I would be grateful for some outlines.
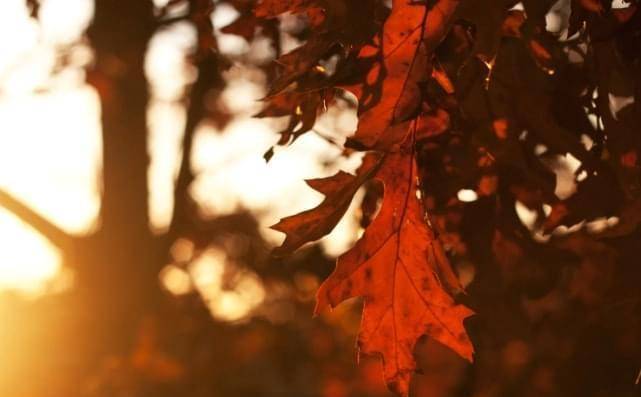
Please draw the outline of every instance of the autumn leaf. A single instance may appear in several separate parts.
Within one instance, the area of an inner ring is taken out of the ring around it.
[[[262,18],[274,18],[281,14],[289,11],[295,14],[305,11],[305,5],[310,1],[302,0],[261,0],[256,6],[254,10],[257,17]]]
[[[580,5],[585,9],[589,11],[597,14],[603,12],[603,7],[600,1],[598,0],[579,0]]]
[[[348,208],[354,195],[364,182],[369,179],[380,163],[380,155],[371,153],[364,157],[362,164],[354,175],[341,171],[330,177],[306,181],[310,187],[326,196],[322,203],[317,207],[283,219],[270,228],[286,233],[286,238],[282,245],[273,251],[273,255],[280,256],[293,252],[307,242],[315,241],[328,234],[340,220]]]
[[[279,132],[281,138],[278,143],[283,145],[292,142],[301,135],[312,129],[316,121],[317,114],[329,104],[332,102],[334,94],[332,90],[319,90],[307,92],[285,91],[264,99],[267,104],[265,108],[254,117],[273,117],[290,116],[289,122],[285,128]]]
[[[313,37],[303,45],[283,55],[275,61],[280,67],[280,77],[273,80],[268,94],[273,95],[281,91],[307,73],[318,64],[318,62],[329,50],[334,44],[336,43],[324,35]]]
[[[319,64],[347,48],[360,45],[371,37],[371,18],[367,18],[367,23],[360,22],[355,19],[363,17],[362,13],[357,14],[354,8],[348,8],[343,1],[297,0],[281,2],[273,0],[265,0],[258,4],[255,10],[255,15],[259,18],[272,18],[284,13],[305,14],[308,26],[313,32],[302,45],[276,59],[275,62],[278,66],[278,77],[271,81],[269,95],[273,95],[285,89],[293,83],[299,83],[294,86],[301,90],[301,79],[323,67]],[[378,7],[373,7],[373,1],[369,0],[364,4],[368,13],[374,18]]]
[[[499,47],[502,24],[509,8],[514,5],[515,1],[507,0],[472,0],[463,2],[457,13],[459,18],[471,22],[475,27],[475,31],[474,54],[484,61],[488,61],[494,58]]]
[[[353,139],[366,147],[374,147],[379,141],[390,125],[401,119],[419,105],[420,92],[416,83],[418,78],[417,74],[422,68],[415,62],[422,62],[425,67],[425,59],[419,55],[422,27],[426,13],[425,8],[410,4],[404,0],[393,2],[392,12],[383,26],[382,39],[380,49],[383,62],[374,64],[367,76],[366,84],[381,84],[381,94],[379,102],[360,116],[358,128]],[[352,88],[351,91],[355,93],[359,99],[361,109],[366,103],[362,95],[369,90]],[[361,52],[361,56],[369,56],[372,49],[366,48]]]
[[[450,116],[447,111],[439,108],[431,112],[426,114],[419,118],[418,118],[416,134],[416,140],[431,138],[439,135],[447,131],[450,126]]]
[[[462,321],[473,313],[465,306],[456,304],[446,290],[460,290],[458,280],[449,266],[442,248],[425,220],[422,205],[416,195],[417,187],[416,182],[417,174],[413,148],[407,147],[400,152],[387,154],[375,176],[384,185],[384,199],[379,213],[362,237],[351,250],[339,257],[335,270],[318,290],[316,314],[328,306],[334,307],[346,299],[359,296],[364,298],[364,309],[358,343],[360,353],[381,355],[384,365],[384,376],[389,388],[403,396],[408,394],[410,376],[417,366],[413,354],[414,347],[421,336],[426,335],[447,346],[468,360],[472,361],[473,349]]]
[[[228,34],[232,34],[243,37],[245,40],[250,41],[252,40],[255,34],[256,26],[256,19],[253,14],[249,14],[239,17],[237,20],[221,29],[221,32]]]
[[[431,54],[447,33],[459,0],[440,0],[430,8],[422,4],[413,3],[406,0],[394,0],[392,10],[382,29],[382,39],[379,44],[383,62],[375,64],[367,76],[366,84],[382,81],[380,101],[360,115],[358,128],[352,140],[368,148],[390,148],[389,138],[382,142],[390,126],[406,121],[412,117],[420,105],[421,97],[419,83],[430,77],[429,67]],[[368,90],[352,87],[351,91],[355,93],[361,102],[361,109],[364,104],[362,94]],[[372,50],[365,47],[361,56],[369,56]],[[396,143],[400,143],[408,134],[402,134]]]
[[[522,37],[521,29],[526,19],[525,12],[520,10],[510,10],[507,14],[501,26],[501,35],[509,37]]]

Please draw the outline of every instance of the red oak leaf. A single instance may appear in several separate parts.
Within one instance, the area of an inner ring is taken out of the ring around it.
[[[456,304],[446,289],[460,290],[457,278],[451,269],[442,248],[425,220],[422,204],[417,197],[417,173],[414,155],[410,147],[400,152],[387,154],[374,176],[384,184],[384,198],[380,212],[353,248],[338,258],[335,270],[318,290],[316,314],[328,305],[333,307],[348,298],[360,296],[364,297],[364,308],[358,344],[361,353],[378,354],[383,358],[385,379],[390,389],[404,396],[408,394],[410,374],[417,369],[413,353],[417,340],[423,335],[433,338],[450,348],[466,359],[472,361],[473,349],[462,321],[473,313],[465,306]]]
[[[395,0],[390,14],[383,27],[380,51],[383,61],[372,68],[367,76],[366,85],[382,81],[380,101],[360,115],[358,128],[352,140],[368,148],[389,148],[391,144],[402,142],[407,133],[403,135],[395,142],[390,142],[388,131],[390,126],[401,123],[411,118],[417,110],[421,101],[419,83],[431,77],[430,65],[432,53],[448,32],[459,0],[440,0],[431,7],[405,0]],[[362,93],[369,93],[368,87],[346,87],[359,98],[361,110],[368,102]],[[371,55],[371,48],[365,46],[360,55],[366,57]]]

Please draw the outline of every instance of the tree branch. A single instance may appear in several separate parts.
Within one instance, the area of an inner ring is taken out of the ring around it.
[[[35,230],[46,238],[53,244],[59,248],[65,250],[70,247],[73,237],[30,208],[19,200],[0,188],[0,207],[3,207]]]
[[[194,180],[194,176],[191,169],[191,158],[194,135],[200,122],[208,117],[206,105],[208,94],[211,90],[221,91],[225,83],[220,72],[220,60],[217,54],[208,47],[197,47],[193,60],[194,64],[197,68],[198,76],[190,91],[187,112],[187,116],[182,145],[182,157],[178,175],[175,183],[174,194],[174,209],[166,239],[167,244],[171,244],[180,234],[193,227],[193,217],[195,213],[195,204],[189,195],[189,187]],[[198,43],[207,42],[206,38],[211,37],[213,29],[208,18],[205,23],[197,24],[199,38]],[[204,13],[195,9],[190,12]]]

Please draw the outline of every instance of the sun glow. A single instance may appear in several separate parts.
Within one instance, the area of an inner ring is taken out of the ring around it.
[[[58,73],[52,73],[56,67],[56,48],[76,41],[88,23],[91,15],[92,2],[87,0],[65,1],[61,8],[61,0],[44,1],[39,23],[29,17],[23,0],[5,0],[0,3],[0,126],[0,187],[67,232],[79,234],[89,231],[95,223],[98,211],[98,182],[99,148],[98,101],[96,95],[83,81],[82,65],[73,63],[82,61],[80,46],[70,53],[71,66]],[[61,258],[55,247],[36,232],[0,206],[0,290],[11,289],[34,295],[53,289],[60,274]],[[75,14],[70,19],[69,10]]]
[[[27,226],[14,216],[0,208],[0,241],[11,242],[10,244],[2,244],[0,251],[0,290],[18,288],[28,294],[37,294],[47,287],[47,283],[55,277],[60,267],[60,258],[55,248],[39,235],[31,231]],[[30,253],[25,256],[25,252]]]
[[[91,62],[91,49],[80,37],[91,19],[92,1],[73,0],[74,18],[69,18],[69,0],[48,0],[43,3],[40,22],[30,18],[24,0],[2,0],[0,6],[0,187],[67,232],[76,235],[88,234],[99,224],[101,151],[100,103],[96,93],[85,81],[84,67]],[[192,159],[197,178],[192,188],[192,195],[210,215],[228,213],[240,207],[256,211],[266,238],[277,245],[283,238],[282,234],[266,229],[279,218],[314,206],[322,197],[305,185],[304,178],[333,174],[339,168],[352,172],[360,161],[358,156],[338,162],[340,150],[315,133],[305,135],[289,148],[277,151],[269,165],[261,156],[278,138],[274,131],[283,120],[258,120],[251,117],[262,106],[259,100],[264,94],[264,77],[259,71],[234,67],[225,75],[229,82],[222,99],[236,118],[221,132],[205,123],[198,129]],[[148,113],[150,158],[149,179],[151,227],[159,233],[166,229],[171,218],[173,182],[178,169],[185,114],[181,95],[196,75],[185,59],[195,40],[194,29],[187,24],[178,24],[156,34],[149,46],[146,67],[152,94]],[[58,289],[60,278],[68,281],[61,268],[61,257],[56,248],[34,230],[0,206],[0,290],[16,290],[34,296]],[[221,310],[222,317],[235,318],[232,307],[240,308],[248,296],[261,296],[249,275],[240,290],[225,295],[195,286],[203,294],[214,294],[221,299],[211,306],[212,313]],[[339,254],[356,234],[358,226],[353,217],[346,216],[323,244],[328,253]],[[356,118],[353,114],[330,109],[332,125],[318,128],[337,141],[355,126]],[[182,272],[169,269],[160,277],[168,282],[167,287],[179,294],[192,288]],[[214,17],[216,26],[233,17],[228,8],[221,8]],[[71,64],[59,68],[57,54],[61,49],[67,52]],[[247,47],[227,42],[230,51],[248,51]]]

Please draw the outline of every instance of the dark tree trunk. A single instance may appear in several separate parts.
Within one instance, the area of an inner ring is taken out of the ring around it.
[[[144,72],[144,63],[147,46],[155,27],[152,1],[96,0],[94,20],[88,34],[95,52],[96,61],[89,80],[98,91],[101,103],[103,158],[103,180],[99,230],[80,249],[77,285],[81,299],[86,301],[91,311],[88,315],[95,320],[89,333],[92,345],[116,354],[129,348],[141,319],[153,311],[160,294],[157,277],[159,267],[154,238],[150,232],[148,214],[148,159],[146,114],[149,96],[148,87]]]

